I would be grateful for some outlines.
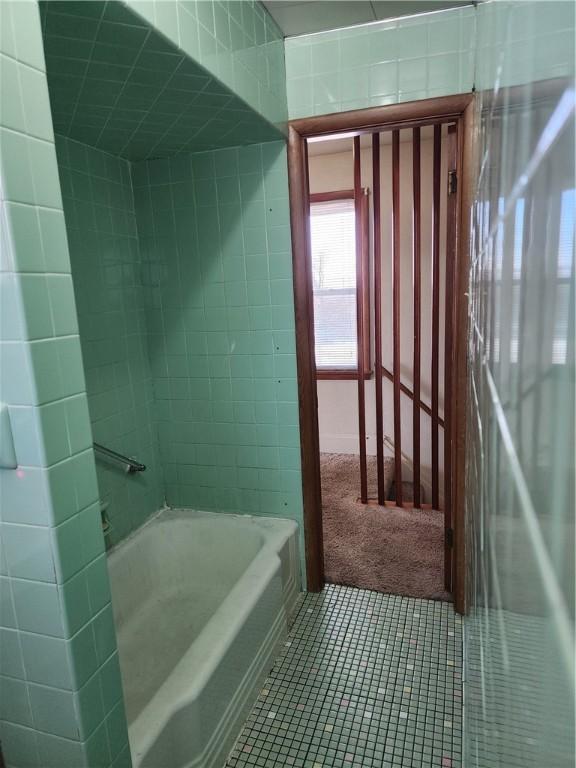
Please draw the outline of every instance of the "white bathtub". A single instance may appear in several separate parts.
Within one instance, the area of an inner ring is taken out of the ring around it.
[[[165,509],[109,554],[109,568],[133,768],[221,768],[263,679],[271,666],[277,646],[287,632],[287,622],[300,588],[296,525],[293,521]]]

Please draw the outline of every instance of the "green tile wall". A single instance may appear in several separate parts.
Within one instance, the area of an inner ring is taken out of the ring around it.
[[[476,83],[479,90],[493,90],[498,78],[498,85],[511,86],[558,78],[572,77],[574,70],[574,24],[572,3],[568,0],[553,0],[526,5],[517,0],[517,2],[492,2],[478,7],[476,12],[478,32],[477,46]]]
[[[95,441],[145,464],[147,468],[143,473],[127,474],[123,467],[95,455],[101,501],[108,504],[107,515],[112,526],[106,542],[112,544],[123,538],[164,504],[163,484],[153,412],[153,390],[148,356],[142,275],[129,162],[69,139],[58,137],[56,145],[81,339],[92,432]]]
[[[508,60],[500,73],[500,85],[512,86],[567,75],[572,67],[573,33],[571,28],[558,25],[558,19],[570,3],[566,0],[531,3],[536,9],[514,18],[514,29],[507,30],[506,2],[483,2],[475,8],[452,9],[331,31],[293,37],[285,39],[287,99],[290,119],[390,104],[491,88],[504,55]],[[477,46],[477,27],[491,28],[489,41],[484,37]]]
[[[390,104],[472,91],[474,82],[475,22],[474,7],[441,11],[397,20],[385,21],[286,39],[285,44],[288,109],[290,119]]]
[[[479,164],[473,219],[469,356],[470,376],[468,424],[467,500],[470,613],[464,625],[465,765],[481,768],[569,768],[575,764],[574,702],[575,698],[574,653],[575,400],[574,325],[575,269],[574,265],[575,159],[574,3],[565,2],[528,3],[498,2],[478,6]]]
[[[283,128],[287,117],[283,34],[258,0],[223,2],[209,0],[126,0],[126,5],[152,24],[185,53],[201,65],[253,109],[272,124]]]
[[[0,470],[0,737],[7,768],[80,768],[130,765],[113,625],[86,394],[47,89],[38,9],[35,2],[0,3],[0,113],[1,207],[0,276],[0,401],[8,407],[18,468]]]
[[[161,453],[165,471],[166,497],[169,505],[235,512],[290,517],[301,523],[302,509],[293,302],[287,182],[286,150],[283,142],[241,147],[134,165],[133,174],[136,209],[142,257],[148,271],[147,310],[150,358],[155,390]]]
[[[178,46],[178,39],[169,40],[155,28],[153,20],[149,22],[119,2],[62,2],[51,0],[41,4],[50,96],[56,132],[131,160],[169,156],[181,151],[192,151],[278,139],[279,131],[234,92]],[[268,72],[269,57],[263,53],[259,63],[263,72]],[[165,7],[176,10],[176,3],[164,3]],[[192,18],[187,9],[184,16]]]

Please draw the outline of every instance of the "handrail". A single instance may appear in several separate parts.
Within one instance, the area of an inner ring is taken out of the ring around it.
[[[401,381],[400,386],[400,391],[413,400],[414,398],[414,394],[412,390]],[[424,401],[420,400],[419,406],[427,415],[431,416],[432,414],[431,408],[427,405]],[[388,380],[393,381],[393,373],[389,370],[386,367],[382,366],[382,373]],[[438,422],[440,427],[444,428],[444,420],[440,417],[438,417]]]
[[[94,442],[93,445],[95,452],[99,453],[108,458],[119,462],[125,465],[127,473],[133,473],[145,471],[147,466],[121,454],[98,443]]]

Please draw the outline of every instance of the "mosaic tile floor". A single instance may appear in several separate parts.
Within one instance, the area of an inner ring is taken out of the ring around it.
[[[461,621],[448,603],[401,597],[328,584],[322,593],[304,595],[288,638],[227,762],[229,768],[283,767],[306,768],[428,768],[461,768],[462,708],[461,671],[462,656]]]

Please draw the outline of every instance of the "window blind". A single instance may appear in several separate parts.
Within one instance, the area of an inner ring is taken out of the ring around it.
[[[358,364],[357,343],[356,297],[355,209],[353,198],[330,201],[310,203],[310,222],[316,363],[317,369],[356,369]]]

